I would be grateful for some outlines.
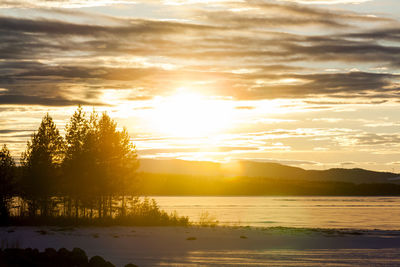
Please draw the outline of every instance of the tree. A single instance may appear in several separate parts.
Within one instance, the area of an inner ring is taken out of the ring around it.
[[[6,145],[4,145],[0,152],[0,196],[1,194],[0,201],[0,220],[4,223],[8,219],[9,215],[9,211],[10,205],[13,195],[15,188],[15,163]]]
[[[63,163],[64,177],[63,183],[66,189],[75,201],[75,216],[79,217],[79,204],[83,209],[83,214],[85,214],[85,207],[90,207],[90,217],[92,217],[94,201],[98,203],[98,217],[108,216],[112,216],[112,200],[113,196],[122,196],[122,203],[121,210],[123,214],[125,210],[124,194],[127,194],[129,185],[131,185],[133,176],[138,165],[136,150],[130,139],[126,129],[119,131],[117,128],[117,123],[105,113],[100,116],[94,111],[90,114],[89,118],[79,105],[66,127],[66,146],[64,159]],[[72,210],[69,206],[67,210]]]
[[[39,204],[40,208],[40,214],[44,216],[49,215],[49,205],[51,202],[51,198],[56,192],[57,179],[59,175],[59,171],[63,158],[64,142],[53,120],[48,113],[43,118],[37,133],[32,134],[31,141],[28,141],[26,150],[22,155],[22,165],[24,169],[23,182],[24,191],[27,198],[30,209],[30,215],[35,215]]]
[[[66,146],[64,162],[69,162],[74,160],[79,157],[83,154],[85,142],[89,131],[89,124],[86,118],[86,113],[83,111],[81,106],[78,106],[78,109],[74,113],[69,122],[66,126],[66,134],[65,138]]]
[[[108,116],[107,113],[103,113],[100,119],[96,119],[93,125],[91,138],[97,143],[95,148],[96,152],[94,161],[98,179],[97,183],[98,187],[98,192],[103,196],[103,215],[105,215],[108,209],[110,217],[112,214],[112,196],[116,194],[122,196],[122,201],[121,212],[125,213],[125,206],[124,197],[128,190],[128,186],[132,184],[132,176],[137,168],[138,164],[136,150],[135,146],[131,143],[130,138],[125,128],[119,132],[117,129],[117,123]],[[109,207],[107,208],[105,204],[106,201],[105,196],[108,196],[108,201]]]
[[[91,185],[87,183],[88,179],[87,175],[88,173],[87,169],[89,165],[87,154],[85,150],[89,131],[89,122],[86,117],[86,113],[83,111],[81,106],[78,106],[78,108],[70,119],[66,126],[65,145],[65,153],[63,163],[63,177],[64,193],[72,194],[75,200],[75,216],[78,217],[79,210],[79,201],[82,201],[83,196],[88,194],[88,189]],[[71,197],[68,201],[68,215],[71,215]]]

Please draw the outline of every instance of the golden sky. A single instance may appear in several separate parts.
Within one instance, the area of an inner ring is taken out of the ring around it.
[[[17,159],[33,130],[37,128],[43,115],[48,111],[54,117],[60,129],[64,129],[66,121],[80,103],[89,110],[106,111],[129,131],[141,157],[145,158],[227,161],[244,159],[276,162],[311,169],[320,169],[337,167],[400,171],[400,0],[231,0],[199,1],[193,0],[85,0],[30,0],[0,1],[0,143],[7,143]]]

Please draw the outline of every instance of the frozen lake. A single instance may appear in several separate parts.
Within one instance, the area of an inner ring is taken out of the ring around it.
[[[162,209],[169,211],[177,211],[179,215],[189,216],[192,221],[199,221],[201,214],[209,213],[209,217],[218,220],[220,224],[227,225],[254,226],[264,227],[279,226],[296,227],[319,228],[346,228],[369,229],[400,230],[400,197],[177,197],[153,196]]]

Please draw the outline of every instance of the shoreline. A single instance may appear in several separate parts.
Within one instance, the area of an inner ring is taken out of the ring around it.
[[[320,263],[340,262],[350,260],[354,257],[370,259],[366,264],[376,264],[382,255],[386,255],[384,259],[387,265],[396,265],[400,263],[394,255],[400,253],[400,230],[327,229],[322,228],[252,227],[239,227],[225,226],[207,227],[193,226],[185,227],[179,226],[175,227],[167,226],[158,227],[152,226],[130,227],[125,226],[64,228],[60,227],[9,227],[0,227],[0,239],[3,247],[6,243],[10,246],[17,245],[21,248],[31,247],[41,250],[50,247],[57,249],[64,247],[70,249],[77,247],[83,249],[90,256],[98,255],[118,266],[123,266],[130,262],[142,266],[167,265],[187,265],[193,263],[211,265],[227,265],[235,263],[245,265],[261,265],[270,264],[277,265],[300,264],[302,258],[316,257],[325,261]],[[344,259],[343,253],[347,255]]]

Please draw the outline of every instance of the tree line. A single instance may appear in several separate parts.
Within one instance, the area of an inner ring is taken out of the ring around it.
[[[362,183],[358,184],[349,182],[319,180],[321,181],[302,179],[300,180],[269,177],[228,177],[214,176],[186,175],[147,173],[141,173],[136,185],[139,194],[146,195],[194,196],[400,196],[400,184],[388,183]]]
[[[26,146],[26,150],[22,153],[20,167],[16,165],[6,145],[0,150],[0,218],[3,222],[11,217],[31,218],[46,217],[89,218],[110,218],[127,215],[127,202],[131,200],[130,206],[151,212],[160,214],[156,203],[146,200],[142,202],[136,198],[132,198],[134,191],[134,183],[138,166],[138,159],[135,147],[131,141],[126,129],[119,130],[115,121],[106,113],[98,114],[97,112],[87,113],[79,106],[67,123],[64,138],[60,133],[52,117],[48,113],[44,116],[38,129],[32,135]]]

